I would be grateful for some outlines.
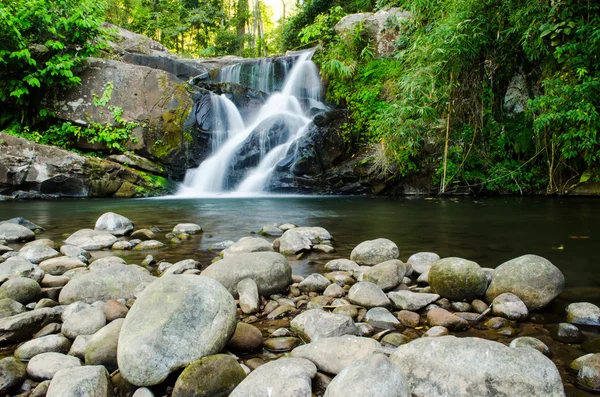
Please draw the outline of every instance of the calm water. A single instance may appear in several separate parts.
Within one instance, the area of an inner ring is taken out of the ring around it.
[[[547,258],[562,270],[567,280],[567,287],[562,297],[564,301],[585,300],[600,303],[600,243],[600,213],[598,200],[575,198],[541,198],[437,199],[397,199],[354,197],[271,197],[273,198],[90,200],[0,202],[0,220],[20,215],[48,229],[42,237],[60,240],[62,234],[93,226],[97,218],[104,212],[113,211],[128,217],[139,227],[157,226],[166,232],[179,222],[193,222],[203,226],[205,233],[170,249],[154,252],[155,258],[173,261],[193,257],[207,265],[215,254],[207,250],[213,243],[228,239],[235,240],[260,230],[263,224],[278,222],[292,222],[300,225],[325,227],[334,236],[337,252],[328,256],[312,255],[293,261],[294,273],[306,275],[321,269],[329,258],[348,257],[354,246],[364,240],[384,237],[393,240],[399,247],[401,259],[405,260],[416,251],[435,251],[441,256],[460,256],[477,262],[484,267],[495,267],[507,260],[528,253],[538,254]],[[135,252],[123,252],[123,256],[131,263],[139,262],[145,255]],[[103,256],[112,252],[104,251],[94,255]],[[164,234],[159,234],[159,238],[165,241]]]

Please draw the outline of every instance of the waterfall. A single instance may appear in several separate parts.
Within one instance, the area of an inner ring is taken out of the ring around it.
[[[270,58],[253,63],[250,67],[253,71],[251,78],[245,77],[243,71],[249,66],[244,63],[223,68],[218,76],[218,80],[250,84],[255,88],[265,92],[273,92],[261,108],[245,125],[237,108],[224,94],[211,97],[213,128],[211,137],[212,155],[200,164],[197,169],[189,170],[177,193],[178,197],[198,197],[227,194],[250,195],[263,192],[278,164],[292,153],[298,140],[304,136],[312,119],[309,115],[311,108],[326,109],[325,105],[321,102],[321,81],[316,65],[311,61],[312,51],[306,51],[299,54],[291,69],[284,67],[283,84],[279,93],[274,75],[275,62]],[[244,173],[236,180],[235,176],[240,170]]]

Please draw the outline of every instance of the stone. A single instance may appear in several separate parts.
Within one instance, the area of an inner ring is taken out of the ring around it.
[[[233,391],[229,397],[262,397],[267,396],[272,397],[311,396],[311,379],[315,377],[317,370],[316,366],[310,361],[302,358],[282,358],[262,365],[257,368],[246,377]]]
[[[231,240],[226,240],[216,243],[212,244],[210,248],[212,250],[223,250],[228,248],[232,246],[235,242]]]
[[[79,301],[73,303],[66,306],[63,310],[61,314],[61,316],[62,322],[66,322],[67,318],[76,313],[92,307],[92,305],[88,303],[87,303]]]
[[[377,307],[391,307],[391,302],[385,294],[376,284],[369,282],[360,282],[353,285],[348,292],[348,300],[354,304],[368,308]]]
[[[159,241],[155,240],[146,240],[148,241],[143,241],[135,246],[132,250],[138,251],[142,251],[155,250],[167,247],[165,244]]]
[[[73,368],[63,369],[56,372],[50,384],[46,397],[64,397],[69,396],[102,397],[113,397],[113,386],[109,376],[105,368],[101,366],[85,366]]]
[[[22,304],[26,305],[33,302],[37,302],[41,297],[41,290],[39,284],[30,278],[18,277],[17,278],[13,278],[5,282],[0,287],[0,298],[7,298],[12,299]]]
[[[345,335],[357,335],[357,329],[351,317],[345,315],[329,313],[322,310],[315,309],[303,312],[292,320],[290,324],[291,329],[302,335],[305,340],[310,341],[316,341],[322,338],[326,338]]]
[[[346,259],[336,259],[331,261],[330,261],[325,265],[324,269],[329,272],[334,271],[351,271],[356,269],[360,266],[356,262]]]
[[[45,397],[47,394],[48,389],[51,382],[51,381],[47,380],[38,384],[32,391],[30,395],[30,397]]]
[[[504,293],[497,296],[492,303],[493,310],[494,315],[507,318],[511,320],[520,321],[525,320],[529,313],[527,308],[521,299],[517,296],[511,293]]]
[[[13,299],[8,298],[0,299],[0,318],[10,317],[24,312],[26,311],[25,307],[20,303]]]
[[[295,231],[295,229],[290,229],[284,233],[279,239],[279,253],[286,255],[294,255],[304,251],[307,251],[311,249],[312,245],[310,238],[302,234]]]
[[[320,371],[332,374],[337,374],[355,361],[371,355],[380,349],[381,345],[375,339],[353,336],[340,336],[334,337],[323,338],[305,345],[300,346],[294,349],[291,354],[292,357],[304,358],[309,360],[315,364]]]
[[[400,325],[400,321],[391,313],[385,308],[381,307],[375,307],[368,310],[365,316],[365,321],[371,325],[376,328],[389,329],[394,329],[395,327]]]
[[[435,253],[429,252],[420,252],[410,256],[407,262],[412,267],[413,271],[419,274],[422,274],[428,271],[434,263],[441,259],[439,255]]]
[[[111,247],[117,240],[115,236],[109,233],[88,229],[81,229],[69,236],[65,241],[66,244],[73,245],[89,251],[90,250],[98,250]]]
[[[19,250],[19,255],[34,264],[38,264],[48,259],[54,258],[61,255],[60,253],[52,248],[43,245],[37,244],[25,246]]]
[[[132,248],[132,244],[130,242],[126,241],[118,241],[112,245],[111,249],[114,250],[129,250]]]
[[[287,316],[297,313],[297,309],[294,306],[286,304],[282,304],[276,308],[267,315],[267,319],[272,320],[286,317]]]
[[[329,245],[322,244],[318,244],[311,247],[314,252],[318,252],[327,254],[335,252],[335,248]]]
[[[126,261],[121,257],[109,255],[95,260],[90,264],[89,269],[92,270],[97,270],[102,268],[106,268],[115,265],[127,265]]]
[[[69,339],[73,340],[80,335],[92,335],[106,325],[106,319],[101,308],[91,307],[75,313],[67,317],[62,326],[62,333]]]
[[[85,350],[90,339],[91,339],[92,335],[79,335],[74,340],[68,353],[70,355],[78,358],[83,361],[85,358]]]
[[[114,299],[130,299],[135,297],[136,293],[155,280],[156,278],[140,271],[132,266],[116,264],[108,267],[90,271],[73,278],[62,290],[59,297],[59,302],[64,305],[79,301],[91,303],[98,301],[106,301]]]
[[[155,397],[153,393],[147,388],[138,388],[134,393],[132,396],[133,397]]]
[[[286,290],[291,283],[291,268],[285,257],[280,254],[272,252],[257,252],[251,253],[232,255],[210,265],[202,273],[202,275],[217,280],[235,296],[237,296],[237,285],[242,279],[251,278],[256,282],[260,295],[266,296]]]
[[[331,284],[324,290],[323,295],[327,297],[338,298],[342,297],[345,295],[345,291],[342,287],[337,284],[333,283],[335,284]]]
[[[401,310],[398,314],[398,319],[402,325],[407,327],[414,328],[418,326],[420,322],[420,318],[419,314],[416,313],[411,311],[405,310]]]
[[[381,344],[385,346],[387,345],[396,347],[407,343],[410,342],[410,338],[405,335],[395,332],[387,334],[381,339]]]
[[[117,300],[109,300],[103,305],[102,309],[105,315],[107,322],[111,322],[117,319],[125,318],[129,310],[126,305],[121,302]]]
[[[235,331],[233,335],[227,344],[228,348],[234,351],[245,353],[255,351],[261,348],[263,343],[263,337],[261,331],[253,325],[240,322],[238,322]]]
[[[181,223],[176,225],[173,229],[173,233],[177,235],[183,233],[192,234],[201,233],[203,230],[201,226],[196,224],[190,223]]]
[[[573,369],[577,372],[576,384],[582,389],[595,392],[600,391],[600,354],[589,354],[573,361],[570,366]]]
[[[272,225],[264,225],[260,231],[257,233],[260,235],[277,237],[282,235],[284,231],[279,228],[279,227]]]
[[[53,352],[66,354],[69,352],[71,345],[70,341],[62,335],[49,335],[34,339],[33,339],[24,343],[17,348],[14,353],[15,358],[25,361],[29,360],[35,356],[42,353]]]
[[[427,314],[427,319],[430,326],[442,326],[452,331],[461,331],[467,329],[469,325],[467,321],[441,308],[432,308]]]
[[[14,389],[22,383],[26,378],[26,367],[24,364],[12,357],[7,357],[0,360],[0,394],[5,395],[10,391]]]
[[[121,331],[118,343],[118,361],[121,374],[129,382],[137,386],[151,386],[162,382],[171,372],[205,356],[211,355],[221,351],[234,332],[237,320],[236,305],[231,295],[221,284],[207,277],[192,275],[163,276],[151,284],[141,293],[127,315]],[[168,336],[169,343],[164,343],[164,336]]]
[[[547,305],[563,291],[565,283],[564,276],[561,271],[545,258],[535,255],[524,255],[504,263],[496,268],[492,281],[485,295],[486,301],[491,302],[499,295],[506,292],[511,292],[520,298],[525,304],[529,311],[539,310]]]
[[[567,323],[558,323],[560,324],[551,327],[551,334],[552,338],[562,343],[571,344],[577,344],[585,341],[586,339],[585,335],[574,325]]]
[[[521,337],[514,339],[510,342],[509,347],[514,348],[532,348],[537,350],[544,354],[547,357],[551,358],[551,352],[547,345],[538,339],[537,338],[525,336],[526,337]]]
[[[173,391],[172,397],[228,397],[233,390],[247,377],[243,369],[233,356],[222,354],[218,354],[211,356],[205,357],[193,362],[181,373],[176,382]]]
[[[37,354],[27,363],[27,373],[30,378],[37,381],[51,380],[58,371],[62,369],[69,369],[81,366],[81,362],[78,358],[59,353],[51,352]]]
[[[449,331],[446,327],[440,326],[433,326],[426,332],[424,336],[427,337],[438,337],[442,336],[449,335]]]
[[[135,230],[131,235],[131,239],[138,239],[142,241],[145,241],[152,240],[156,239],[156,236],[151,230],[147,229],[137,229],[139,230]]]
[[[240,281],[237,285],[237,289],[239,296],[239,303],[241,311],[246,314],[250,314],[257,313],[260,309],[260,301],[259,297],[258,288],[255,281],[251,278],[247,278]]]
[[[326,390],[324,397],[344,397],[348,396],[350,389],[352,395],[361,396],[384,397],[411,397],[411,394],[407,379],[398,366],[382,354],[373,354],[355,361],[341,371],[337,375],[329,385]]]
[[[36,271],[36,267],[32,263],[27,260],[23,258],[18,256],[7,258],[4,262],[0,263],[0,284],[11,278],[18,277],[26,277],[33,278]]]
[[[472,309],[476,312],[481,314],[482,313],[486,311],[489,307],[486,303],[478,299],[476,299],[471,302]]]
[[[341,305],[336,307],[333,311],[334,314],[340,314],[348,316],[354,319],[356,319],[358,315],[358,310],[359,306],[349,305]]]
[[[600,326],[600,308],[592,303],[584,302],[579,302],[575,303],[572,303],[567,306],[566,311],[567,316],[566,320],[568,323],[584,325]]]
[[[449,335],[433,338],[420,338],[399,347],[389,358],[398,365],[407,378],[412,393],[419,396],[438,397],[496,397],[500,395],[539,397],[564,397],[564,388],[559,372],[554,364],[541,353],[532,349],[512,349],[500,343],[472,337],[458,338]]]
[[[18,224],[10,223],[0,223],[0,240],[4,240],[8,242],[25,242],[35,240],[35,234],[31,230],[24,226]]]
[[[302,343],[300,339],[293,337],[289,337],[284,336],[280,337],[274,337],[264,340],[264,347],[269,350],[275,352],[285,352],[290,351]]]
[[[397,245],[388,239],[379,238],[375,240],[369,240],[361,243],[352,250],[350,259],[360,265],[372,266],[393,259],[398,259],[399,254]]]
[[[86,264],[80,260],[76,258],[72,257],[63,256],[45,260],[40,263],[39,267],[46,273],[52,275],[61,275],[65,273],[70,270],[77,268],[85,268]]]
[[[60,251],[63,255],[77,258],[81,256],[82,256],[89,260],[91,258],[91,254],[87,251],[77,246],[73,245],[66,244],[61,246]]]
[[[2,224],[14,224],[26,227],[27,228],[33,232],[37,234],[37,233],[41,233],[45,231],[45,229],[38,225],[28,220],[21,217],[14,217],[16,218],[11,218],[11,219],[0,222],[0,226]]]
[[[378,286],[384,291],[388,291],[394,288],[400,284],[406,272],[405,264],[401,260],[394,259],[375,265],[363,273],[362,281],[366,281],[375,283]]]
[[[96,222],[95,226],[95,230],[103,232],[107,232],[113,235],[118,236],[122,236],[130,234],[134,230],[134,225],[132,221],[122,215],[111,212],[107,212],[100,216]]]
[[[163,276],[172,274],[174,275],[181,274],[187,270],[195,270],[200,267],[200,263],[193,259],[187,259],[175,263],[164,271]]]
[[[152,265],[156,263],[156,259],[151,255],[147,255],[141,263],[141,266],[148,266]]]
[[[103,365],[110,373],[118,368],[117,359],[118,338],[124,321],[124,319],[117,319],[99,330],[90,337],[86,345],[84,356],[85,365]]]
[[[438,260],[430,267],[428,275],[428,282],[434,292],[445,298],[456,301],[470,300],[484,295],[487,287],[487,279],[484,272],[477,263],[460,258],[451,257]]]
[[[272,252],[273,248],[272,243],[262,238],[256,237],[243,237],[235,243],[226,249],[222,253],[224,258],[234,255],[245,254],[249,253],[262,252]]]
[[[298,287],[303,293],[314,292],[321,293],[331,284],[329,280],[322,275],[317,273],[314,273],[307,277],[301,282],[299,283]]]
[[[63,275],[59,276],[49,275],[51,274],[45,274],[40,284],[42,288],[64,287],[70,280],[69,278]]]

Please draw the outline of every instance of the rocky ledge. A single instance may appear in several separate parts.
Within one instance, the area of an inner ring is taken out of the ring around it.
[[[575,385],[583,390],[600,391],[600,337],[593,336],[600,325],[600,308],[588,302],[571,303],[555,324],[540,314],[564,289],[565,277],[550,261],[535,255],[523,255],[490,270],[464,258],[441,258],[432,252],[415,253],[406,262],[399,259],[398,245],[382,237],[355,246],[349,258],[335,258],[334,237],[321,227],[299,227],[292,223],[263,226],[258,235],[214,244],[212,263],[201,263],[189,257],[172,264],[159,259],[172,243],[193,243],[204,231],[200,225],[189,223],[174,225],[173,229],[136,228],[132,221],[116,213],[104,213],[92,228],[78,230],[58,241],[40,238],[45,229],[21,217],[0,222],[0,345],[7,356],[0,361],[0,393],[21,396],[261,396],[341,396],[420,397],[521,396],[558,397],[573,393]],[[305,277],[294,275],[290,261],[308,254],[329,258],[322,271]],[[130,264],[116,255],[123,250],[137,250],[148,254],[141,264]]]

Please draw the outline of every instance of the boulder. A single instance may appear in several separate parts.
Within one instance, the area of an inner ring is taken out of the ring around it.
[[[136,251],[142,251],[155,250],[163,248],[167,247],[166,246],[165,244],[157,240],[146,240],[148,241],[143,241],[135,246],[133,249]]]
[[[27,373],[30,378],[37,381],[51,380],[58,371],[62,369],[69,369],[82,366],[78,358],[59,353],[51,352],[37,354],[27,363]]]
[[[49,324],[60,320],[60,313],[52,308],[43,308],[18,314],[13,316],[0,319],[0,345],[4,345],[17,342],[28,340],[37,332],[45,326]]]
[[[74,396],[97,397],[113,397],[113,386],[109,376],[105,368],[101,366],[85,366],[73,368],[63,369],[56,372],[48,389],[46,397],[59,397]]]
[[[222,285],[207,277],[191,275],[177,275],[159,278],[142,292],[132,307],[123,324],[118,343],[118,362],[122,376],[129,382],[138,386],[148,386],[160,383],[173,371],[183,367],[195,360],[219,352],[225,345],[235,330],[237,315],[235,302],[232,297]],[[168,338],[169,343],[164,343],[164,338]]]
[[[109,233],[116,236],[123,236],[131,233],[134,229],[134,225],[132,221],[125,217],[121,215],[111,212],[107,212],[100,216],[96,222],[95,226],[95,230]]]
[[[66,354],[69,352],[71,345],[70,341],[62,335],[58,334],[59,335],[49,335],[27,341],[21,345],[15,350],[14,355],[18,359],[26,361],[41,353],[53,352]]]
[[[78,258],[83,257],[88,260],[91,258],[91,254],[85,250],[79,247],[73,245],[65,244],[60,247],[60,251],[63,255]]]
[[[330,261],[326,264],[324,269],[329,272],[334,271],[352,271],[358,268],[360,266],[356,262],[346,259],[337,259]]]
[[[499,295],[506,292],[511,292],[520,298],[525,304],[530,311],[538,310],[546,306],[563,291],[565,283],[564,277],[561,271],[545,258],[535,255],[525,255],[506,262],[497,267],[491,283],[488,288],[485,296],[486,301],[491,302]]]
[[[381,345],[375,339],[347,335],[345,336],[322,338],[316,341],[295,348],[291,353],[292,357],[304,358],[314,363],[320,371],[335,375],[356,361],[371,355],[381,349]]]
[[[407,379],[399,367],[385,356],[381,354],[373,354],[355,361],[340,372],[327,387],[324,397],[347,397],[350,390],[352,395],[360,396],[383,397],[411,397],[411,394]]]
[[[115,264],[120,265],[127,265],[126,261],[120,257],[110,255],[112,256],[107,256],[94,260],[89,266],[89,270],[97,270],[115,265]]]
[[[600,326],[600,308],[593,304],[586,302],[578,302],[576,303],[572,303],[567,306],[566,311],[567,317],[566,321],[573,324]]]
[[[229,256],[208,266],[202,273],[202,275],[217,280],[235,296],[238,295],[237,288],[237,284],[244,279],[249,278],[255,280],[260,295],[266,296],[283,291],[291,284],[291,268],[285,257],[277,253],[271,252],[255,252]]]
[[[299,233],[295,232],[295,229],[290,229],[283,234],[279,239],[280,244],[279,251],[281,254],[288,255],[294,255],[304,251],[309,251],[312,246],[311,239]]]
[[[493,310],[494,315],[507,318],[511,320],[520,321],[525,320],[529,313],[527,308],[519,297],[511,293],[504,293],[497,296],[492,303]]]
[[[176,381],[172,396],[175,397],[228,397],[231,393],[246,377],[245,371],[236,360],[235,358],[229,355],[221,354],[205,357],[191,363],[181,374]]]
[[[526,337],[521,337],[513,339],[510,343],[508,347],[515,348],[532,348],[538,350],[546,356],[550,358],[551,356],[551,352],[547,345],[538,339],[537,338],[525,336]]]
[[[375,307],[368,310],[366,314],[364,319],[367,323],[376,328],[389,329],[394,329],[400,326],[400,321],[390,312],[386,308],[380,307]]]
[[[429,252],[420,252],[410,256],[407,262],[412,268],[416,273],[420,274],[424,273],[429,270],[434,263],[441,259],[439,255],[435,253]]]
[[[326,338],[345,335],[356,335],[358,331],[351,317],[345,315],[326,312],[318,309],[314,309],[303,312],[292,320],[290,324],[292,329],[302,335],[307,341],[316,341],[322,338]]]
[[[181,274],[188,270],[195,270],[200,268],[200,263],[193,259],[187,259],[175,263],[164,271],[162,275],[172,275]]]
[[[390,301],[383,291],[375,284],[370,282],[360,282],[353,285],[348,292],[348,300],[354,304],[368,308],[377,307],[390,307],[391,305]]]
[[[262,397],[266,396],[273,397],[306,396],[311,396],[311,379],[315,377],[317,369],[311,361],[300,358],[282,358],[263,365],[257,368],[246,377],[233,391],[229,397]]]
[[[363,274],[361,281],[366,281],[375,283],[380,288],[384,291],[391,290],[400,284],[405,276],[406,270],[404,263],[399,260],[394,259],[380,263],[366,270]]]
[[[569,367],[577,372],[576,384],[582,389],[594,392],[600,391],[600,354],[589,354],[574,360]]]
[[[176,225],[173,229],[173,234],[178,235],[182,233],[191,234],[201,233],[203,230],[201,226],[196,224],[190,223],[181,223]]]
[[[65,241],[66,244],[73,245],[86,250],[99,250],[105,248],[109,248],[118,240],[115,236],[109,233],[90,229],[81,229],[69,236]]]
[[[92,335],[98,331],[106,325],[106,319],[102,310],[102,309],[95,307],[90,307],[72,314],[67,317],[62,326],[61,333],[73,341],[78,335]]]
[[[0,263],[0,283],[4,282],[8,279],[16,277],[24,277],[33,278],[37,272],[36,268],[32,263],[25,259],[21,257],[17,256],[13,256]]]
[[[470,300],[484,295],[487,287],[487,279],[484,272],[477,263],[460,258],[451,257],[442,259],[434,263],[429,271],[428,277],[428,281],[433,291],[443,297],[454,301]]]
[[[116,264],[109,267],[92,270],[74,277],[62,290],[59,297],[59,302],[64,305],[79,301],[91,303],[98,301],[106,301],[114,299],[127,299],[134,298],[136,293],[155,280],[156,278],[138,270],[134,267],[126,265]]]
[[[112,372],[118,368],[117,359],[117,351],[119,335],[124,321],[124,319],[117,319],[102,328],[91,336],[86,345],[84,357],[85,357],[85,365],[103,365],[108,371]]]
[[[380,238],[375,240],[369,240],[361,243],[355,247],[351,253],[350,259],[360,265],[372,266],[393,259],[398,259],[399,254],[397,245],[388,239]]]
[[[227,344],[228,348],[234,351],[241,352],[250,352],[255,351],[261,348],[263,343],[263,337],[261,331],[253,325],[239,322],[236,327],[235,332]]]
[[[21,385],[26,378],[26,367],[24,364],[12,357],[7,357],[0,360],[0,394],[5,395],[10,391]]]
[[[8,242],[25,242],[35,240],[35,234],[31,230],[24,226],[18,224],[8,223],[0,223],[0,240],[4,240]],[[1,177],[0,178],[0,185],[2,184]],[[0,165],[2,165],[1,161]]]
[[[60,253],[52,248],[43,245],[36,244],[25,246],[19,250],[19,255],[34,264],[38,264],[43,261],[60,256]]]
[[[1,224],[9,223],[23,226],[27,228],[33,232],[37,234],[45,231],[45,229],[38,225],[28,220],[21,217],[16,217],[8,220],[2,221],[0,223]]]
[[[227,258],[229,256],[233,255],[237,255],[246,253],[261,252],[272,252],[273,250],[272,244],[266,240],[262,238],[256,237],[243,237],[235,243],[228,248],[223,251],[223,257]]]
[[[26,305],[33,302],[37,302],[42,296],[41,289],[39,285],[36,281],[29,278],[21,277],[17,277],[6,281],[0,287],[0,298],[7,298],[12,299],[22,304]]]
[[[78,268],[85,268],[86,264],[77,258],[67,256],[63,256],[45,260],[40,263],[39,267],[46,273],[52,275],[61,275],[65,273],[70,270]]]
[[[458,338],[449,335],[433,338],[420,338],[399,347],[389,358],[398,365],[407,378],[412,393],[419,396],[438,397],[496,397],[500,395],[538,397],[565,397],[564,390],[560,375],[555,365],[541,353],[532,349],[512,349],[500,343],[472,337]]]
[[[305,278],[302,282],[299,283],[298,287],[301,291],[306,293],[313,292],[321,293],[331,284],[329,280],[322,275],[317,273],[315,273]]]
[[[404,290],[400,291],[394,291],[387,294],[395,309],[402,310],[417,311],[441,298],[438,294],[424,293],[416,293],[411,291]]]
[[[125,318],[129,310],[125,304],[120,301],[116,300],[108,300],[102,308],[107,320],[107,322],[111,322],[117,319],[121,318]]]
[[[133,239],[138,239],[142,241],[155,240],[156,236],[151,230],[147,229],[138,229],[132,233],[130,237]]]

